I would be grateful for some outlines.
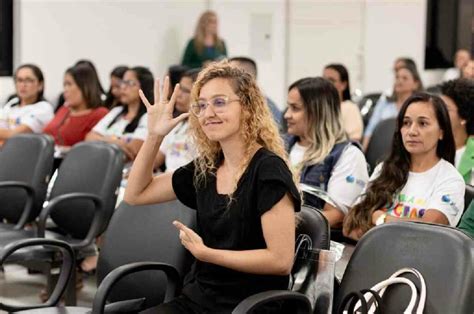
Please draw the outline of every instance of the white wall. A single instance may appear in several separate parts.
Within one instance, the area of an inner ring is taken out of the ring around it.
[[[414,59],[419,69],[424,85],[428,86],[437,83],[441,78],[443,71],[424,71],[425,34],[426,22],[426,0],[378,0],[380,1],[370,0],[365,3],[365,22],[364,59],[363,82],[364,90],[368,92],[385,90],[393,84],[393,77],[392,70],[394,60],[400,56],[410,57]]]
[[[113,67],[120,64],[149,66],[154,74],[162,76],[170,64],[180,63],[185,43],[193,32],[197,17],[207,6],[207,1],[171,0],[160,1],[146,0],[20,0],[15,15],[18,21],[14,36],[19,40],[15,50],[16,64],[30,62],[40,65],[46,76],[46,98],[55,101],[62,88],[62,78],[65,70],[79,59],[87,58],[93,61],[97,67],[103,86],[107,87],[109,83],[108,76]],[[6,96],[1,89],[1,96]]]
[[[210,2],[210,8],[216,11],[219,17],[219,22],[220,34],[226,41],[229,57],[236,56],[249,56],[255,59],[258,65],[258,81],[265,93],[276,102],[278,106],[283,106],[286,97],[285,88],[285,75],[284,71],[285,57],[285,4],[284,0],[262,0],[258,1],[226,0],[216,0]]]
[[[163,76],[168,66],[180,61],[186,41],[192,36],[198,16],[208,7],[217,11],[220,19],[220,31],[227,44],[229,55],[249,55],[257,60],[259,67],[259,82],[265,92],[281,106],[285,103],[287,86],[293,81],[304,76],[321,74],[324,65],[330,62],[342,62],[349,68],[352,86],[360,88],[365,92],[382,90],[391,86],[393,79],[391,69],[394,59],[399,56],[409,56],[415,59],[420,69],[423,69],[426,0],[16,0],[14,16],[14,65],[32,61],[42,67],[46,77],[46,96],[54,102],[62,87],[62,77],[65,69],[81,58],[91,59],[97,66],[103,84],[106,88],[109,83],[108,75],[113,67],[120,64],[149,66],[155,75]],[[13,91],[12,78],[0,78],[0,102]],[[425,85],[431,85],[439,80],[443,71],[421,71]]]

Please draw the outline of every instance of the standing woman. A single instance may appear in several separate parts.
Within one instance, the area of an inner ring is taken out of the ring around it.
[[[127,156],[128,160],[133,161],[141,146],[146,137],[147,129],[146,107],[141,100],[139,94],[140,88],[149,98],[153,98],[153,85],[154,79],[152,73],[146,68],[140,66],[131,68],[125,72],[121,85],[120,100],[123,105],[112,109],[93,129],[85,138],[89,141],[98,140],[116,144],[120,147]]]
[[[53,136],[56,145],[61,152],[65,151],[75,144],[84,140],[87,134],[108,112],[107,108],[102,107],[101,94],[95,74],[88,66],[83,65],[79,65],[70,68],[65,72],[63,85],[64,91],[65,105],[60,108],[51,122],[45,127],[44,132]]]
[[[125,73],[129,68],[126,66],[116,66],[112,71],[110,75],[110,85],[109,90],[106,95],[105,101],[104,102],[104,106],[109,109],[122,105],[120,102],[120,96],[121,82]]]
[[[283,117],[287,120],[288,127],[287,148],[292,166],[299,172],[301,183],[316,187],[326,192],[334,201],[344,206],[337,208],[306,192],[304,198],[305,203],[321,210],[330,223],[331,227],[342,227],[342,220],[364,187],[368,179],[366,161],[361,149],[349,141],[342,125],[340,100],[338,92],[331,82],[320,77],[310,78],[299,79],[289,87],[288,100],[288,109]]]
[[[454,166],[455,146],[448,111],[440,97],[424,93],[420,93],[409,97],[400,110],[397,120],[397,130],[394,135],[391,153],[387,159],[376,167],[372,175],[365,191],[356,205],[349,212],[344,221],[344,235],[357,240],[373,226],[394,221],[419,221],[456,226],[463,212],[465,185],[463,179]]]
[[[168,303],[159,306],[157,313],[229,313],[242,300],[252,294],[268,290],[287,289],[290,271],[293,263],[295,240],[295,211],[300,211],[300,197],[285,159],[284,147],[270,112],[256,83],[250,74],[231,66],[227,61],[208,66],[200,73],[191,93],[193,101],[190,112],[173,119],[172,114],[179,87],[177,85],[169,103],[167,99],[169,80],[165,79],[164,90],[160,93],[158,83],[155,88],[155,105],[150,105],[143,96],[148,110],[148,135],[133,165],[125,195],[125,201],[131,204],[145,204],[165,202],[176,198],[186,205],[197,210],[197,231],[192,230],[177,221],[173,222],[179,231],[181,241],[196,259],[195,264],[188,276],[180,296]],[[166,173],[152,178],[153,162],[164,137],[178,123],[188,117],[199,156],[195,160],[171,173]]]
[[[227,56],[226,46],[223,40],[218,35],[218,19],[216,13],[212,11],[205,11],[200,17],[196,27],[194,36],[188,43],[182,61],[182,65],[192,68],[200,68],[206,65],[210,61],[218,60]]]
[[[17,134],[24,133],[41,133],[46,125],[54,116],[52,105],[46,101],[43,96],[44,90],[44,79],[42,71],[36,65],[30,64],[24,64],[17,68],[14,78],[16,94],[4,107],[0,109],[0,144],[9,138]]]
[[[341,64],[328,64],[323,71],[323,77],[333,83],[337,90],[341,101],[341,114],[344,128],[349,138],[349,139],[360,142],[362,140],[363,126],[363,120],[358,106],[351,101],[351,95],[349,78],[349,74],[345,66]]]

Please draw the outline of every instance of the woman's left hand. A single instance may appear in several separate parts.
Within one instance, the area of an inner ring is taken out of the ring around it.
[[[178,221],[174,221],[173,224],[179,231],[179,237],[183,246],[198,260],[203,261],[204,255],[207,249],[208,249],[203,242],[202,238],[195,232],[189,228],[185,225]]]

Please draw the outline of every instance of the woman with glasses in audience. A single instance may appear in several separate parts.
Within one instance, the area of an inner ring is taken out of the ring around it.
[[[201,68],[211,61],[221,59],[227,56],[227,52],[225,44],[222,38],[219,37],[218,32],[218,18],[216,13],[212,11],[205,11],[200,17],[196,27],[194,36],[188,43],[186,47],[182,61],[182,65],[192,68]]]
[[[290,271],[293,263],[295,240],[295,212],[300,210],[300,197],[287,164],[283,144],[270,112],[256,83],[250,74],[231,66],[227,61],[210,65],[200,73],[191,93],[193,104],[190,111],[173,119],[172,113],[179,91],[177,86],[169,102],[165,97],[168,93],[169,80],[165,79],[164,90],[160,93],[158,83],[155,89],[155,105],[150,105],[143,96],[148,109],[148,135],[133,165],[125,195],[125,201],[132,204],[144,204],[165,202],[176,198],[186,205],[197,210],[197,231],[192,230],[175,220],[182,244],[196,257],[195,265],[188,275],[180,296],[168,303],[159,306],[153,313],[230,313],[239,302],[250,295],[266,290],[287,289]],[[164,138],[178,123],[188,117],[198,157],[188,164],[172,173],[162,174],[153,178],[151,174],[155,157]]]
[[[422,82],[416,67],[410,66],[406,66],[400,67],[396,70],[394,89],[391,97],[381,97],[375,106],[374,111],[369,121],[364,133],[363,144],[364,150],[367,150],[368,145],[373,132],[378,123],[386,119],[395,118],[397,115],[402,105],[414,92],[421,91],[423,88]]]
[[[75,144],[84,140],[88,132],[108,113],[108,109],[102,107],[101,92],[96,81],[96,77],[90,67],[83,65],[77,65],[66,70],[63,83],[65,103],[58,111],[52,121],[45,127],[44,132],[53,136],[56,146],[57,153],[61,154],[66,152]]]
[[[120,102],[120,96],[121,82],[125,73],[129,68],[126,66],[116,66],[112,71],[110,75],[110,86],[105,98],[104,105],[106,108],[111,109],[115,107],[122,106]]]
[[[121,148],[129,160],[133,161],[146,136],[147,123],[146,112],[146,108],[140,98],[138,92],[140,89],[149,97],[153,97],[153,83],[154,79],[152,74],[147,68],[141,67],[133,67],[126,71],[121,82],[120,96],[120,100],[123,105],[112,109],[92,130],[86,137],[86,140],[98,140],[116,144]]]
[[[17,134],[24,133],[41,133],[46,125],[54,116],[52,105],[46,101],[43,96],[44,90],[44,79],[42,71],[36,65],[30,64],[24,64],[17,68],[14,77],[16,95],[5,104],[0,110],[0,144],[9,138]]]
[[[474,80],[461,79],[444,82],[441,86],[441,96],[447,107],[452,127],[456,147],[455,166],[464,178],[466,184],[474,185]]]
[[[323,71],[323,77],[333,83],[337,90],[341,101],[341,114],[344,128],[349,138],[349,139],[360,142],[362,139],[362,134],[364,126],[361,114],[358,106],[351,101],[351,95],[348,71],[344,65],[340,64],[328,64]]]
[[[357,240],[373,226],[394,221],[419,221],[456,226],[462,214],[465,188],[463,179],[454,166],[455,146],[448,112],[444,103],[439,97],[425,93],[420,93],[411,96],[407,99],[400,110],[397,120],[397,129],[394,135],[391,153],[385,161],[377,166],[358,202],[349,212],[344,221],[344,235]]]
[[[332,227],[341,228],[344,216],[364,187],[368,179],[368,174],[365,158],[360,148],[349,141],[342,124],[341,113],[340,96],[336,88],[331,82],[320,77],[299,79],[290,86],[287,100],[288,108],[284,116],[288,126],[287,148],[292,166],[299,174],[301,183],[317,188],[326,193],[341,207],[327,202],[305,191],[304,200],[306,204],[322,210]]]

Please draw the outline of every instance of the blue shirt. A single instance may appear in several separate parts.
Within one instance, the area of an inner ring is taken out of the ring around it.
[[[366,137],[371,136],[374,130],[378,123],[384,120],[392,118],[397,117],[398,113],[398,109],[395,102],[390,101],[385,98],[380,98],[377,102],[372,115],[366,128],[364,135]]]

